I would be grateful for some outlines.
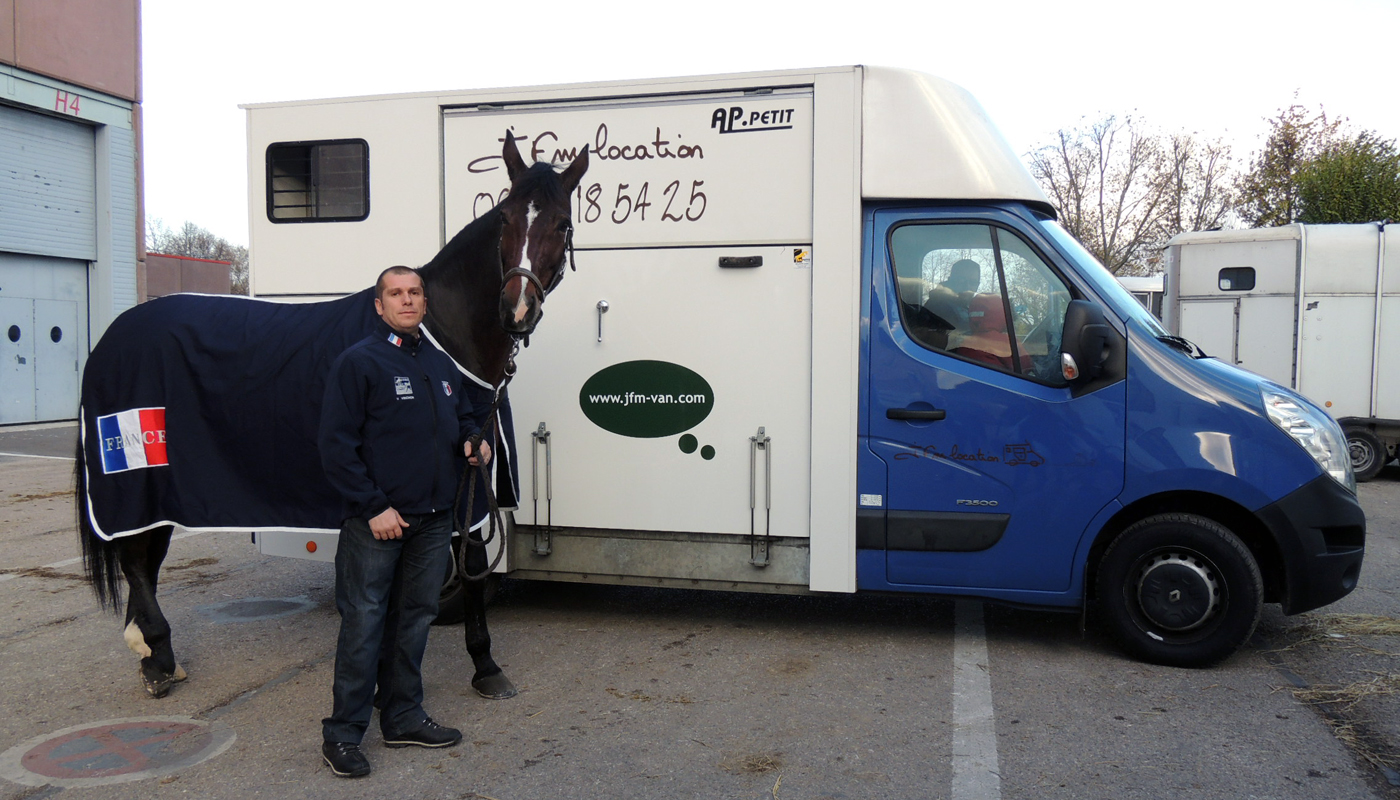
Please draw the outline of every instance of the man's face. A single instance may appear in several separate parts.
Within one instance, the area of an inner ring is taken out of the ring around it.
[[[401,334],[415,335],[426,311],[426,301],[421,277],[416,274],[391,274],[384,276],[384,286],[381,296],[376,298],[375,305],[376,311],[389,327]]]

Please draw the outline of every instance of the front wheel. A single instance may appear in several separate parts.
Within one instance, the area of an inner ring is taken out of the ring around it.
[[[1377,476],[1388,460],[1388,452],[1384,444],[1371,431],[1361,428],[1354,428],[1346,431],[1350,459],[1356,480],[1360,482],[1370,481]]]
[[[1132,525],[1111,544],[1100,563],[1097,582],[1099,598],[1110,633],[1127,653],[1142,660],[1167,666],[1205,667],[1227,658],[1249,639],[1258,623],[1262,611],[1263,583],[1257,563],[1246,545],[1228,529],[1213,521],[1193,514],[1175,513],[1154,516]]]

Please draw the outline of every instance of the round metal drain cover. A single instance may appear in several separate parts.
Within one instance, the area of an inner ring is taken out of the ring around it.
[[[247,598],[200,606],[195,610],[203,616],[218,624],[259,621],[285,617],[305,612],[315,608],[317,604],[305,596],[289,598]]]
[[[34,786],[88,787],[146,779],[172,773],[202,762],[226,750],[236,738],[234,731],[221,721],[207,722],[174,716],[119,719],[95,724],[87,723],[30,739],[0,754],[0,776],[17,783]]]

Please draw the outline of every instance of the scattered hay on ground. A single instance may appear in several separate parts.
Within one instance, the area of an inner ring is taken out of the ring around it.
[[[1319,614],[1300,618],[1299,623],[1286,630],[1290,643],[1277,648],[1274,652],[1293,650],[1302,646],[1315,644],[1365,649],[1378,654],[1400,657],[1400,653],[1394,653],[1367,646],[1358,640],[1362,637],[1400,637],[1400,619],[1374,614]]]
[[[1293,695],[1302,702],[1317,705],[1331,705],[1342,710],[1349,710],[1368,698],[1400,694],[1400,673],[1370,673],[1374,676],[1368,680],[1359,681],[1344,686],[1322,685],[1293,690]]]
[[[782,768],[781,753],[769,754],[759,753],[741,755],[728,757],[717,765],[723,770],[735,775],[746,774],[760,774],[776,771]]]

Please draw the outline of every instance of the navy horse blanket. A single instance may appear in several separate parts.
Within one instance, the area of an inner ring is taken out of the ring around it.
[[[329,367],[341,351],[373,332],[377,320],[372,288],[338,300],[307,304],[274,303],[231,296],[175,295],[153,300],[120,314],[92,351],[83,374],[80,412],[88,513],[95,532],[106,541],[168,524],[195,530],[307,529],[335,532],[340,528],[341,499],[324,478],[317,442],[321,403]],[[502,401],[492,470],[499,507],[516,507],[519,484],[509,403]],[[494,389],[463,369],[466,387],[483,423],[494,398]],[[471,527],[481,524],[486,516],[485,493],[478,487]]]

